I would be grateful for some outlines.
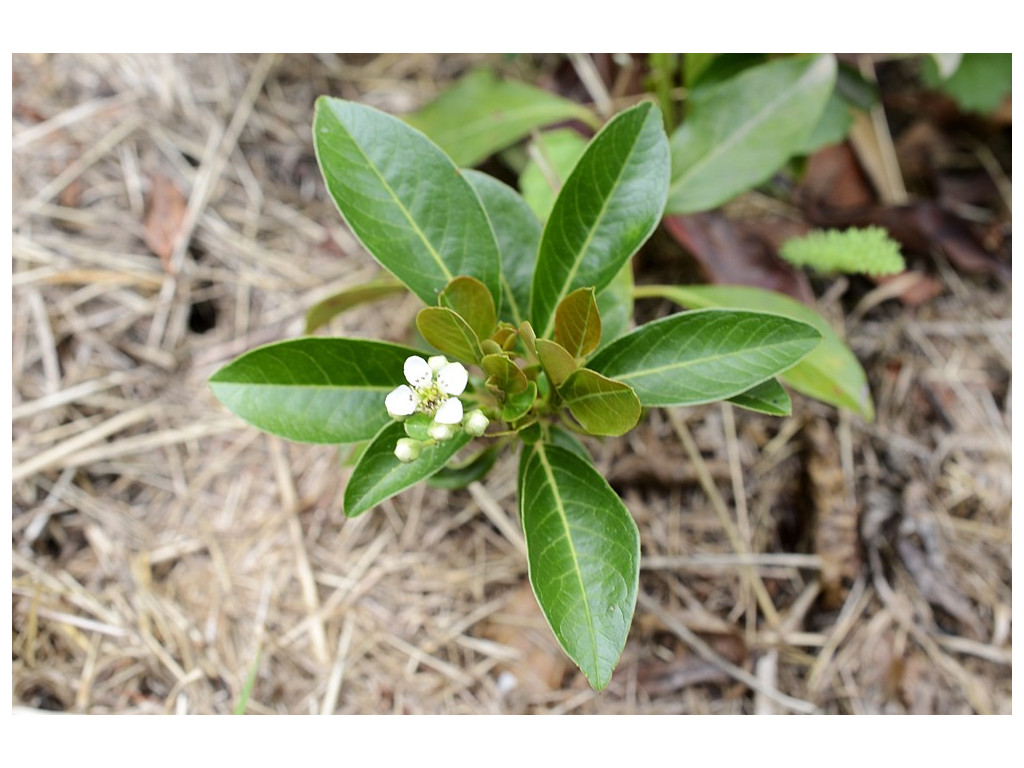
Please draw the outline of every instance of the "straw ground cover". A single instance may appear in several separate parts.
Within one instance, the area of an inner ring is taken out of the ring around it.
[[[823,302],[867,368],[879,415],[872,425],[797,397],[792,419],[761,418],[723,405],[653,412],[623,443],[590,443],[599,467],[635,513],[645,551],[637,618],[613,682],[597,695],[560,653],[529,591],[514,504],[515,462],[502,462],[483,483],[455,493],[418,487],[353,520],[344,520],[339,502],[348,470],[335,448],[290,444],[248,428],[217,404],[205,383],[210,373],[248,347],[301,334],[304,312],[321,299],[378,273],[348,232],[323,190],[309,138],[313,99],[325,92],[402,113],[421,104],[483,56],[137,56],[61,55],[14,57],[13,410],[13,697],[16,708],[98,713],[507,713],[1008,712],[1010,708],[1010,291],[1006,284],[965,276],[940,263],[944,294],[915,310],[869,296],[844,319],[837,290]],[[402,341],[419,307],[414,298],[391,297],[333,320],[330,333]],[[492,60],[527,80],[547,77],[560,62],[556,56]],[[670,307],[647,303],[641,311],[664,314]]]

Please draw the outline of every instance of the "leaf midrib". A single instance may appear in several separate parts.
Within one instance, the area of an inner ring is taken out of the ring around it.
[[[727,138],[724,142],[720,143],[679,177],[670,184],[670,194],[685,183],[706,165],[716,159],[750,133],[767,118],[767,113],[794,97],[798,88],[809,74],[817,67],[816,61],[790,88],[780,92],[779,96],[770,102],[742,127]]]
[[[547,481],[552,490],[559,516],[564,529],[566,538],[572,558],[574,571],[578,581],[583,601],[593,656],[595,674],[599,674],[600,662],[598,655],[596,639],[597,636],[588,594],[586,590],[574,543],[572,537],[568,519],[554,477],[552,469],[546,455],[543,443],[536,443],[535,450],[542,464]]]
[[[328,107],[338,123],[347,135],[356,151],[364,160],[367,166],[377,178],[407,220],[414,232],[425,246],[429,253],[441,270],[447,281],[451,281],[454,277],[412,215],[411,213],[389,183],[364,151],[352,133],[333,109]]]
[[[631,373],[617,374],[614,378],[618,381],[625,381],[639,377],[657,374],[681,368],[685,369],[694,365],[723,360],[733,357],[742,356],[746,353],[754,351],[763,351],[775,349],[806,340],[807,339],[791,339],[774,344],[751,347],[746,347],[736,351],[702,357],[661,366],[636,370]]]
[[[608,210],[610,202],[619,183],[635,152],[650,115],[649,110],[643,120],[640,129],[637,133],[628,152],[621,165],[609,192],[603,201],[600,212],[594,221],[581,248],[577,249],[572,267],[562,284],[557,296],[551,306],[551,311],[544,332],[538,335],[546,338],[552,334],[555,321],[556,309],[558,305],[568,292],[568,287],[572,282],[595,235]],[[585,152],[574,168],[574,172],[580,165],[586,153]],[[542,233],[541,246],[543,252],[544,236]],[[548,222],[552,221],[554,217],[549,217]],[[531,294],[531,313],[533,300]],[[545,235],[548,230],[545,225]],[[566,187],[563,183],[563,192]]]

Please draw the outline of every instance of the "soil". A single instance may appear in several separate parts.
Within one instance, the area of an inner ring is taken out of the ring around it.
[[[588,97],[561,56],[381,55],[15,55],[13,59],[13,698],[15,709],[91,713],[723,713],[1009,713],[1011,709],[1011,321],[1009,196],[973,206],[991,269],[973,269],[936,247],[910,255],[918,282],[886,287],[860,278],[811,279],[819,308],[844,335],[866,369],[878,416],[871,422],[794,394],[793,416],[773,419],[722,405],[653,411],[627,438],[588,442],[598,466],[627,503],[640,528],[644,560],[634,625],[612,683],[597,694],[559,650],[530,592],[514,508],[515,456],[504,457],[484,481],[453,493],[419,485],[357,519],[345,520],[339,500],[349,471],[344,449],[287,443],[246,426],[216,402],[205,381],[220,366],[254,345],[301,335],[306,309],[380,272],[346,229],[323,188],[309,137],[313,102],[320,93],[355,99],[399,114],[418,107],[471,67],[485,62],[516,78]],[[418,308],[415,298],[395,296],[337,317],[323,333],[402,341]],[[1009,118],[977,143],[978,125],[942,123],[997,190],[1009,191]],[[637,262],[637,280],[650,283],[679,273],[678,254],[647,252]],[[646,319],[677,308],[646,300],[637,309]],[[760,191],[743,199],[755,208],[767,205]],[[900,137],[913,126],[899,117]]]

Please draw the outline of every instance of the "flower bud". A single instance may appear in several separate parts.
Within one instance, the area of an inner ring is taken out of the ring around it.
[[[466,417],[464,423],[464,428],[467,433],[475,437],[482,436],[490,423],[488,419],[481,410],[477,409],[470,412]]]
[[[420,442],[409,438],[401,438],[397,441],[394,453],[399,460],[404,463],[408,463],[414,461],[421,453],[422,447]]]
[[[445,441],[454,436],[454,429],[451,425],[442,423],[434,422],[428,427],[428,433],[431,438],[439,442]]]

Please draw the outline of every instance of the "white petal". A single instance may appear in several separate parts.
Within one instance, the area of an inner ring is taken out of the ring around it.
[[[404,374],[409,384],[416,388],[423,388],[429,386],[433,380],[433,372],[429,365],[422,357],[416,356],[409,356],[405,362],[404,367]]]
[[[419,403],[419,399],[415,392],[408,386],[401,385],[387,395],[385,402],[386,409],[393,418],[412,415],[416,410]]]
[[[460,395],[465,391],[468,381],[468,373],[465,367],[460,363],[451,363],[440,370],[437,374],[437,379],[440,389],[447,394],[456,396]]]
[[[448,360],[443,356],[431,356],[427,361],[431,369],[436,372],[448,365]]]
[[[436,411],[434,415],[434,421],[443,424],[455,425],[460,423],[463,417],[463,407],[461,401],[454,397],[445,400]]]

